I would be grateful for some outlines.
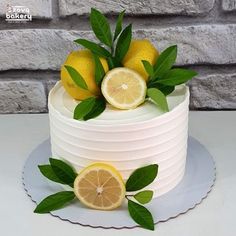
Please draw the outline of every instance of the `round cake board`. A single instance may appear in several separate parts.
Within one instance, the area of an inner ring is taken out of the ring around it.
[[[151,212],[155,223],[166,221],[179,215],[185,213],[189,210],[194,208],[198,204],[205,198],[211,190],[215,180],[215,165],[213,159],[210,154],[203,145],[202,145],[195,139],[189,136],[188,143],[188,149],[185,175],[180,183],[171,191],[163,195],[152,200],[149,204],[145,205]],[[104,228],[112,228],[117,229],[138,227],[138,225],[133,221],[129,215],[126,202],[118,209],[111,211],[102,211],[90,209],[82,205],[79,201],[75,200],[73,203],[60,210],[51,212],[51,215],[58,217],[63,220],[66,220],[72,223],[76,223],[85,226]],[[30,155],[25,164],[23,174],[23,181],[24,187],[27,193],[34,202],[38,203],[47,196],[63,190],[62,186],[52,182],[50,182],[39,172],[38,165],[46,164],[51,154],[50,140],[47,140],[36,147]]]

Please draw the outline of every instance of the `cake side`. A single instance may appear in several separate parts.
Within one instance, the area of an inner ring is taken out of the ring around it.
[[[154,163],[159,165],[159,171],[158,178],[147,188],[154,191],[154,196],[159,196],[167,192],[177,185],[184,175],[187,145],[188,117],[189,92],[186,86],[179,86],[174,93],[167,97],[170,107],[170,112],[164,114],[156,108],[156,105],[153,110],[151,104],[146,103],[139,109],[125,111],[117,117],[116,111],[108,108],[101,116],[88,122],[82,122],[73,120],[73,106],[77,106],[74,100],[65,96],[62,92],[60,82],[51,91],[49,97],[49,107],[50,127],[52,150],[53,157],[65,160],[74,166],[77,171],[79,171],[88,165],[95,162],[104,162],[113,165],[121,174],[125,180],[136,169],[145,165]]]

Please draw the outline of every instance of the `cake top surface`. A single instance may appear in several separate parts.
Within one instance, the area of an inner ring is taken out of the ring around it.
[[[160,109],[154,104],[148,101],[142,104],[142,105],[135,109],[129,110],[124,110],[116,109],[107,103],[105,111],[99,116],[94,119],[92,119],[85,122],[89,124],[100,125],[125,124],[147,121],[164,115],[162,110]],[[59,113],[62,117],[73,120],[73,112],[79,101],[76,100],[69,96],[60,82],[58,82],[51,91],[49,95],[49,109]],[[169,105],[170,113],[171,116],[171,111],[175,110],[181,103],[187,102],[189,94],[188,88],[184,85],[176,86],[175,91],[166,97]],[[82,121],[75,121],[78,122],[84,122]]]

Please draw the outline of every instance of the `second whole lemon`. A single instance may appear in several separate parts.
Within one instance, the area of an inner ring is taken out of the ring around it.
[[[132,40],[128,51],[122,62],[123,66],[134,70],[137,72],[147,81],[148,77],[148,73],[146,72],[142,62],[142,60],[146,60],[147,61],[152,65],[154,65],[159,55],[158,51],[157,50],[148,39],[141,39],[139,40]]]
[[[70,96],[77,100],[83,100],[87,98],[92,96],[96,96],[100,95],[100,89],[97,85],[95,81],[95,64],[94,59],[92,53],[88,50],[84,49],[86,50],[80,50],[71,52],[62,66],[61,71],[61,81],[63,86]],[[72,79],[64,66],[66,65],[73,67],[73,68],[78,71],[85,81],[88,87],[88,90],[83,89],[77,86]],[[109,71],[108,70],[108,66],[107,62],[104,58],[100,58],[103,67],[105,72]]]

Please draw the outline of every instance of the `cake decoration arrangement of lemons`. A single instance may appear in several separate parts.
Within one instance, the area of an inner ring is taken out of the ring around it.
[[[112,32],[108,19],[98,10],[91,8],[90,21],[91,27],[96,37],[99,42],[95,42],[85,39],[80,38],[73,41],[86,49],[71,52],[61,68],[61,82],[68,94],[75,99],[80,101],[74,110],[74,119],[87,121],[100,115],[106,108],[107,103],[111,104],[114,108],[123,110],[134,109],[143,103],[147,100],[152,102],[163,113],[169,111],[168,102],[166,96],[170,94],[175,90],[175,86],[186,82],[194,77],[197,73],[191,70],[173,67],[177,57],[177,46],[175,45],[169,47],[160,53],[149,39],[132,39],[132,23],[123,28],[123,19],[125,11],[122,11],[118,16],[116,23],[114,32]]]
[[[126,191],[125,189],[125,185],[121,176],[119,172],[115,168],[110,165],[103,163],[94,163],[81,171],[77,177],[74,182],[74,192],[77,197],[80,201],[80,202],[89,207],[94,209],[105,210],[111,210],[116,208],[120,206],[124,199]]]
[[[80,50],[71,52],[68,56],[64,64],[62,65],[61,70],[61,80],[62,84],[69,95],[75,99],[79,100],[83,100],[92,96],[97,96],[101,95],[100,89],[99,87],[95,82],[95,65],[93,57],[93,55],[90,50],[84,49],[86,50]],[[88,86],[88,90],[83,89],[77,86],[73,80],[64,66],[64,65],[68,65],[72,67],[78,71],[84,79],[86,83]],[[106,73],[108,70],[108,66],[107,62],[104,58],[100,58],[100,60],[105,71]]]
[[[133,171],[128,178],[124,181],[119,171],[111,165],[107,163],[97,162],[93,163],[83,168],[78,172],[69,163],[57,158],[49,158],[49,164],[39,165],[38,167],[42,175],[49,180],[62,185],[67,185],[66,190],[60,191],[46,197],[39,202],[35,208],[34,213],[43,214],[59,210],[68,206],[70,202],[74,204],[67,209],[66,210],[68,214],[71,211],[78,211],[78,217],[80,213],[85,214],[80,210],[85,206],[89,208],[98,210],[109,211],[120,207],[119,211],[123,212],[125,204],[123,204],[125,200],[128,202],[127,206],[129,214],[136,223],[142,227],[150,230],[154,230],[154,221],[151,213],[144,205],[148,203],[152,200],[154,192],[146,189],[156,178],[158,171],[158,164],[152,164],[140,167]],[[96,212],[89,211],[91,213],[96,214]]]

